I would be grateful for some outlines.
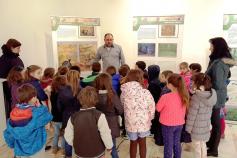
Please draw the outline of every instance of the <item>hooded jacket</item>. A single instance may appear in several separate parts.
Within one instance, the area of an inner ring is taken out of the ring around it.
[[[6,45],[4,45],[1,47],[3,55],[0,58],[0,78],[5,78],[7,77],[10,70],[15,66],[19,66],[24,67],[24,65],[22,61],[19,57],[19,54],[14,53],[10,50],[8,49]]]
[[[215,108],[220,108],[225,105],[226,100],[227,96],[227,87],[226,82],[228,78],[229,70],[230,72],[230,67],[236,65],[236,61],[230,58],[224,58],[220,59],[217,59],[212,62],[207,69],[206,74],[210,76],[212,83],[213,89],[215,89],[217,94],[217,101],[214,107]]]
[[[160,97],[161,91],[160,82],[158,78],[159,78],[160,71],[160,67],[157,65],[152,65],[148,67],[148,89],[152,95],[154,99],[155,103],[157,103]]]
[[[154,117],[155,111],[155,104],[154,100],[152,96],[148,90],[143,88],[140,83],[139,83],[135,81],[131,81],[133,82],[128,82],[122,85],[121,88],[122,93],[120,98],[121,98],[122,105],[124,106],[125,126],[127,131],[130,132],[146,132],[150,130],[151,125],[151,121]]]
[[[212,109],[215,104],[216,104],[217,98],[216,92],[213,88],[212,91],[197,91],[193,94],[188,112],[186,123],[186,131],[191,134],[191,138],[195,140],[202,141],[208,141],[210,136],[210,131],[211,119]]]
[[[52,120],[52,116],[48,111],[47,107],[42,105],[40,107],[36,107],[32,108],[32,118],[30,122],[26,125],[22,127],[12,127],[10,123],[10,120],[7,121],[7,128],[4,132],[4,138],[7,144],[10,148],[14,148],[14,152],[15,156],[29,156],[33,155],[42,149],[43,147],[46,143],[47,138],[47,134],[45,129],[45,125]]]

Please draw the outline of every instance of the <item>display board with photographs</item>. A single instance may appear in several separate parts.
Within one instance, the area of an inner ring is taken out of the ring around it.
[[[101,35],[98,33],[100,24],[100,18],[92,18],[70,17],[51,17],[52,29],[52,35],[53,41],[56,46],[57,47],[53,47],[54,66],[59,67],[64,62],[70,60],[71,64],[80,66],[81,71],[91,71],[91,65],[92,61],[95,57],[99,39],[97,35]]]
[[[58,51],[58,55],[59,65],[62,65],[63,62],[66,61],[70,60],[71,64],[74,65],[80,65],[81,71],[90,71],[90,62],[95,58],[97,46],[97,42],[93,42],[90,41],[86,42],[58,42],[57,47]]]
[[[169,58],[179,58],[181,57],[182,49],[181,51],[183,39],[183,32],[184,16],[182,15],[178,15],[176,16],[137,16],[133,17],[133,30],[137,32],[137,56],[140,57],[148,57]]]
[[[225,14],[223,17],[223,28],[224,38],[225,38],[227,43],[230,48],[230,51],[233,58],[237,61],[237,14]],[[237,82],[237,66],[234,66],[231,70],[231,80],[236,80]],[[237,98],[237,95],[234,96]]]
[[[223,23],[223,29],[226,40],[228,44],[228,45],[231,49],[230,48],[232,56],[237,60],[237,14],[226,14],[225,16],[224,14]]]

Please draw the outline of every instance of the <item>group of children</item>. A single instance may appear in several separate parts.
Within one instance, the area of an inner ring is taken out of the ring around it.
[[[142,61],[137,61],[134,69],[130,69],[128,65],[122,65],[118,71],[112,66],[108,67],[105,73],[100,73],[101,69],[100,63],[92,63],[92,74],[82,79],[80,75],[80,70],[79,66],[59,67],[57,74],[53,68],[46,68],[41,78],[42,70],[39,66],[31,65],[25,70],[16,67],[11,70],[7,79],[11,90],[12,102],[12,110],[7,124],[7,128],[4,132],[4,138],[9,147],[13,148],[16,157],[43,157],[47,137],[45,128],[51,121],[54,129],[53,146],[52,152],[55,154],[59,152],[67,157],[72,157],[72,149],[77,157],[104,158],[106,148],[111,154],[113,158],[119,158],[116,146],[116,138],[120,136],[120,129],[119,116],[123,117],[123,122],[125,125],[124,135],[126,133],[130,141],[130,158],[136,158],[137,150],[137,146],[139,146],[139,153],[141,158],[146,158],[146,137],[154,133],[155,143],[158,145],[164,145],[164,158],[170,158],[172,157],[181,158],[181,138],[184,132],[191,137],[195,150],[194,152],[196,157],[206,157],[206,143],[210,136],[210,121],[212,109],[216,102],[216,92],[211,87],[211,81],[208,76],[201,72],[201,68],[200,64],[194,63],[190,65],[184,61],[179,65],[180,73],[176,74],[169,70],[165,70],[160,75],[160,67],[157,65],[151,65],[146,69],[146,63]],[[61,146],[57,145],[61,137]]]

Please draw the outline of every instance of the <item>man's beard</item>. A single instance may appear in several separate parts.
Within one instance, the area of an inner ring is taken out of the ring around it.
[[[112,44],[107,44],[104,46],[108,47],[112,47],[114,45]]]

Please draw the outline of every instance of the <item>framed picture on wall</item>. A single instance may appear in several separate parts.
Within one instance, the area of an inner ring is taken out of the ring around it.
[[[138,30],[137,35],[138,40],[147,39],[156,39],[157,31],[157,29],[155,28],[144,28],[140,27]]]
[[[79,44],[79,63],[81,64],[80,69],[81,67],[81,71],[91,71],[91,61],[95,59],[97,47],[97,42],[95,41],[88,41],[86,42],[81,42],[77,43]]]
[[[57,31],[56,29],[57,33],[57,38],[60,39],[78,39],[78,26],[76,25],[59,25]]]
[[[177,43],[159,43],[158,46],[158,57],[169,57],[173,58],[177,57]]]
[[[178,29],[179,29],[177,24],[163,24],[159,25],[159,38],[177,38],[178,36]]]
[[[65,61],[71,60],[70,61],[73,65],[77,64],[77,63],[79,59],[79,52],[78,43],[76,42],[59,42],[57,43],[58,57],[58,64],[61,65],[63,65],[61,64]]]
[[[79,34],[80,32],[79,36],[82,37],[96,37],[96,31],[94,26],[80,26],[79,29],[80,29]]]
[[[155,45],[157,44],[153,43],[138,43],[138,56],[149,56],[147,57],[151,56],[155,56],[155,48],[156,46]]]

